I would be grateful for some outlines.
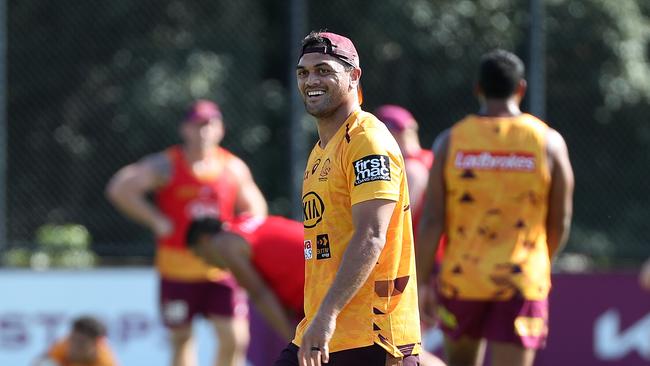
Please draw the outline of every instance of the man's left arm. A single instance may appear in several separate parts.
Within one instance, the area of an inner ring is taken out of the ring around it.
[[[300,350],[299,359],[303,356],[310,357],[311,347],[320,347],[324,363],[329,361],[329,353],[328,344],[335,330],[337,317],[342,310],[350,301],[367,280],[370,274],[374,268],[386,242],[386,233],[396,202],[385,199],[373,199],[352,205],[352,215],[355,231],[343,256],[339,269],[331,286],[310,326],[303,336]]]

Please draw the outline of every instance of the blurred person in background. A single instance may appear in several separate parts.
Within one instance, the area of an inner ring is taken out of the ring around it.
[[[303,180],[303,206],[305,281],[305,317],[296,329],[296,336],[276,361],[275,366],[295,365],[308,366],[325,364],[336,365],[417,365],[421,349],[412,235],[408,191],[403,157],[397,144],[383,123],[371,114],[361,110],[359,56],[353,43],[347,37],[327,32],[312,32],[302,41],[302,49],[296,72],[298,88],[307,112],[316,118],[319,139],[309,157]]]
[[[439,135],[434,144],[435,159],[428,184],[425,207],[417,243],[417,275],[420,292],[420,310],[423,321],[432,323],[437,317],[445,334],[445,350],[449,365],[482,365],[486,346],[490,345],[492,365],[533,366],[536,350],[544,347],[548,329],[548,296],[551,285],[551,263],[567,241],[571,220],[574,179],[565,141],[560,134],[532,115],[522,113],[519,106],[526,89],[523,63],[515,54],[502,50],[495,50],[484,55],[481,60],[476,91],[480,104],[479,113],[470,115]],[[448,242],[434,289],[427,285],[433,268],[436,247],[443,232],[447,235]]]
[[[397,142],[404,157],[412,213],[413,234],[416,234],[423,208],[425,190],[434,158],[433,150],[423,149],[420,144],[418,133],[418,124],[410,111],[398,105],[386,104],[377,108],[373,114],[384,123]],[[420,364],[432,366],[443,365],[442,361],[428,352],[424,351],[420,354]],[[439,261],[446,242],[442,237],[436,257]]]
[[[639,275],[639,280],[640,286],[644,289],[648,291],[650,291],[650,258],[643,263]]]
[[[249,360],[254,366],[268,366],[293,337],[296,326],[304,314],[304,304],[303,300],[304,286],[303,223],[277,216],[260,217],[244,216],[225,223],[213,218],[196,219],[190,224],[187,236],[187,243],[194,252],[209,264],[229,270],[239,283],[247,292],[256,309],[284,341],[280,343],[268,338],[262,339],[261,329],[256,329],[256,322],[251,322],[251,350]]]
[[[103,323],[91,316],[82,316],[73,320],[72,324],[72,328],[69,334],[54,343],[45,354],[41,356],[34,362],[33,366],[117,366],[118,364],[108,343],[106,335],[106,329]]]
[[[266,216],[267,205],[247,166],[243,161],[219,146],[224,134],[224,125],[219,107],[211,101],[199,100],[192,104],[179,127],[183,143],[146,157],[119,170],[107,185],[107,197],[119,211],[152,231],[157,241],[156,266],[160,276],[160,306],[163,322],[170,329],[174,366],[193,366],[197,364],[192,335],[192,319],[197,315],[202,315],[214,325],[218,339],[217,365],[243,365],[249,339],[247,314],[248,310],[245,293],[227,271],[208,265],[187,249],[185,237],[190,220],[201,217],[213,217],[222,220],[232,220],[237,214],[249,213],[256,216]],[[151,192],[154,196],[153,204],[147,197]]]
[[[416,233],[422,210],[422,205],[429,175],[429,171],[433,163],[434,157],[433,152],[429,149],[423,149],[420,144],[418,133],[418,123],[410,112],[401,106],[388,104],[379,107],[373,114],[386,125],[397,142],[404,157],[410,199],[413,215],[412,219],[413,223],[414,233]]]

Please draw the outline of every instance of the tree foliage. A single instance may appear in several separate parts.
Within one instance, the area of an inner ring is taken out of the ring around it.
[[[177,124],[187,103],[196,98],[216,99],[224,110],[227,127],[226,146],[248,161],[275,214],[288,214],[290,201],[288,155],[288,98],[295,90],[290,51],[299,46],[287,44],[290,28],[285,2],[252,0],[183,2],[179,0],[83,2],[21,0],[9,2],[9,202],[9,236],[13,245],[34,240],[34,229],[46,223],[76,222],[89,227],[100,255],[151,255],[151,245],[118,245],[149,241],[149,233],[122,218],[103,198],[104,185],[117,168],[177,141]],[[650,218],[650,202],[643,183],[650,158],[650,127],[644,119],[650,112],[650,3],[643,0],[551,0],[545,1],[547,120],[566,137],[577,176],[575,228],[569,250],[625,259],[648,251],[642,247],[650,231],[645,224]],[[478,57],[490,48],[501,47],[516,51],[527,63],[529,14],[526,2],[511,0],[389,0],[377,2],[331,0],[327,2],[308,2],[307,30],[325,28],[351,36],[360,51],[366,110],[371,110],[383,103],[399,103],[410,109],[420,122],[422,144],[429,146],[438,133],[478,106],[472,93]]]

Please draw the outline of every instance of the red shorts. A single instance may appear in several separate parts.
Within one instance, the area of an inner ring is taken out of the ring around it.
[[[181,282],[160,278],[159,296],[161,314],[164,325],[171,328],[190,324],[195,315],[201,315],[205,317],[213,316],[234,317],[245,317],[249,314],[246,292],[238,286],[234,278],[230,277],[217,282],[206,281],[202,282]]]
[[[445,335],[454,340],[464,336],[475,339],[484,338],[490,341],[513,343],[529,349],[544,348],[548,331],[548,303],[547,299],[535,301],[524,299],[518,296],[506,301],[476,301],[451,299],[438,295],[438,316],[440,320],[440,325]]]

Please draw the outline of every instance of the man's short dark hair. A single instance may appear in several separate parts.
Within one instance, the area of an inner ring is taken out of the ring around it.
[[[94,317],[90,316],[82,316],[75,319],[72,326],[73,331],[77,333],[82,334],[90,338],[95,339],[100,338],[106,336],[107,332],[105,325],[100,321]]]
[[[302,48],[309,47],[321,46],[323,47],[327,45],[327,41],[321,35],[322,32],[325,32],[325,30],[320,30],[322,31],[311,31],[302,41]]]
[[[501,49],[496,49],[483,55],[481,59],[479,71],[479,85],[483,93],[486,98],[504,99],[510,97],[515,92],[520,80],[524,78],[525,67],[523,63],[519,57],[512,53]]]
[[[302,41],[302,49],[301,56],[309,50],[314,50],[318,49],[319,53],[328,54],[340,60],[344,66],[346,71],[350,71],[356,67],[358,67],[358,57],[356,49],[348,50],[349,46],[354,47],[349,39],[345,39],[349,42],[350,46],[346,45],[342,50],[338,50],[336,45],[333,46],[332,42],[327,36],[329,35],[341,38],[341,36],[327,32],[327,30],[321,30],[319,31],[311,31]]]
[[[198,243],[200,236],[205,235],[214,235],[219,233],[223,230],[223,225],[221,221],[217,219],[207,217],[193,220],[190,224],[186,236],[186,240],[188,247],[193,247]]]

